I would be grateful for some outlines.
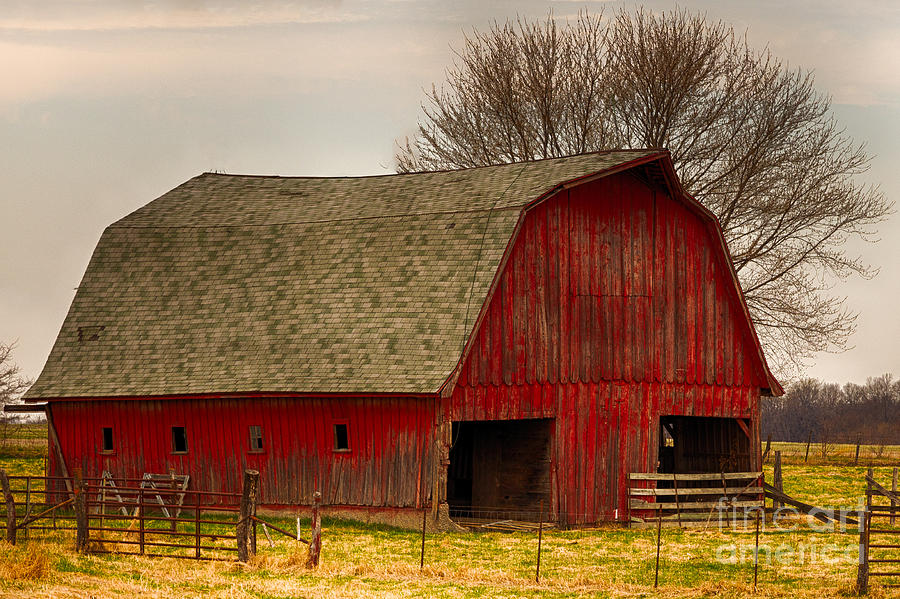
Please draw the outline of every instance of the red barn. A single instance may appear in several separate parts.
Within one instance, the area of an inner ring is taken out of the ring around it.
[[[118,478],[173,471],[190,475],[193,488],[238,491],[241,470],[249,466],[261,472],[262,504],[275,507],[310,503],[316,489],[327,503],[369,518],[397,518],[430,504],[437,514],[473,514],[484,508],[532,513],[543,500],[554,518],[567,526],[626,517],[628,472],[720,472],[759,469],[759,395],[782,392],[765,362],[717,220],[682,190],[665,151],[617,151],[448,172],[351,178],[292,178],[201,174],[105,229],[43,371],[26,398],[44,404],[50,425],[50,473],[97,476],[105,469]]]

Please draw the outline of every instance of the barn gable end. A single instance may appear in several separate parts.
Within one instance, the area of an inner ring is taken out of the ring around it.
[[[467,422],[521,420],[524,426],[539,419],[551,419],[553,443],[544,461],[549,486],[543,494],[561,518],[577,524],[612,518],[627,511],[624,492],[627,472],[657,471],[660,417],[677,416],[729,418],[756,424],[758,393],[771,385],[732,278],[732,271],[715,235],[696,209],[638,172],[629,171],[572,186],[531,207],[526,213],[463,360],[449,400],[449,418],[457,424],[456,435],[465,434]],[[756,455],[746,455],[746,468],[756,461]],[[533,461],[533,455],[503,465]],[[476,478],[479,450],[474,446]],[[451,464],[450,481],[453,488],[455,467]],[[478,489],[469,501],[478,504]],[[583,446],[598,448],[584,455]],[[543,480],[537,471],[530,479]]]
[[[768,387],[766,373],[730,278],[727,262],[709,231],[698,215],[661,188],[654,189],[627,172],[561,191],[528,211],[471,343],[459,374],[458,386],[570,382],[627,381]]]

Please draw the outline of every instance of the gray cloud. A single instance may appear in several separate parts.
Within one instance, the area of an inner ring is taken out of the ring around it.
[[[100,31],[149,29],[210,29],[282,24],[315,23],[334,23],[358,21],[366,18],[362,13],[344,10],[341,2],[307,0],[302,2],[264,1],[249,2],[231,1],[184,1],[134,2],[111,0],[101,2],[56,0],[48,2],[22,2],[0,13],[0,29],[29,32]]]
[[[27,374],[34,377],[41,368],[103,227],[203,170],[304,175],[354,175],[384,172],[391,166],[392,140],[413,129],[423,89],[441,80],[464,31],[521,14],[542,19],[550,8],[574,11],[588,4],[539,2],[238,2],[49,1],[0,4],[0,68],[8,83],[0,87],[0,222],[0,340],[20,339],[16,355]],[[898,106],[897,9],[890,3],[752,3],[734,2],[692,4],[749,31],[752,43],[769,46],[791,64],[815,69],[819,87],[835,95],[837,115],[857,140],[868,140],[876,157],[868,180],[881,182],[889,197],[900,197],[900,178],[894,165],[900,158],[900,110]],[[882,244],[858,246],[865,259],[883,268],[878,279],[839,284],[836,290],[861,312],[855,350],[839,356],[823,356],[809,373],[831,380],[857,380],[889,370],[900,373],[900,318],[891,304],[900,294],[900,218],[895,217],[881,228]],[[672,2],[646,2],[653,11],[675,6]],[[590,3],[593,12],[607,3]]]

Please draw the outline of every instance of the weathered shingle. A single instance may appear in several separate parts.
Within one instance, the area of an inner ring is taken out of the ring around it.
[[[524,206],[560,183],[643,157],[651,152],[610,152],[534,162],[448,172],[354,178],[288,178],[204,174],[192,179],[107,228],[96,249],[43,372],[26,397],[30,398],[166,395],[263,391],[428,393],[436,391],[453,370]],[[84,332],[99,332],[93,342]]]

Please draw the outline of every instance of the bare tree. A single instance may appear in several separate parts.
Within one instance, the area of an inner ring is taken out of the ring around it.
[[[843,249],[848,237],[871,239],[875,227],[893,208],[876,188],[856,182],[870,163],[864,148],[847,137],[831,115],[829,98],[816,91],[811,73],[790,70],[766,50],[755,52],[731,26],[683,11],[655,14],[643,11],[617,13],[612,21],[583,12],[574,22],[558,23],[551,16],[540,24],[521,19],[468,35],[443,86],[428,93],[417,135],[401,144],[395,157],[399,172],[468,167],[573,154],[619,147],[668,148],[686,189],[718,215],[759,333],[780,374],[795,374],[813,352],[842,349],[855,327],[855,316],[840,298],[829,294],[830,281],[854,275],[870,276],[877,272]]]
[[[17,401],[22,393],[31,385],[32,381],[20,375],[20,367],[12,361],[12,353],[15,348],[15,343],[8,343],[0,342],[0,410],[6,405]],[[0,424],[4,425],[9,419],[6,414],[0,411]],[[0,438],[5,439],[5,433]]]

